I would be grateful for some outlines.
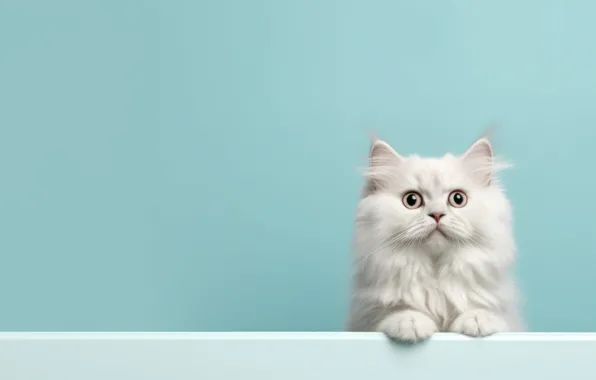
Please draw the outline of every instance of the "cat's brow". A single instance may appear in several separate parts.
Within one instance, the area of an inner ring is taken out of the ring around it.
[[[425,175],[421,173],[417,174],[415,177],[419,188],[424,189],[426,193],[433,193],[438,190],[442,189],[444,185],[444,182],[441,174],[437,172],[433,172],[435,173]]]
[[[442,186],[442,182],[440,177],[438,177],[440,176],[436,174],[433,177],[434,181],[434,185],[437,189],[438,188]]]

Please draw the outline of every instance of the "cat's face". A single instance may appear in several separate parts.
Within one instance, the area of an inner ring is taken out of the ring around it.
[[[360,206],[360,215],[383,240],[397,247],[422,247],[432,253],[441,253],[450,248],[467,245],[484,246],[488,245],[509,227],[509,208],[508,201],[494,178],[494,162],[490,143],[484,139],[476,142],[466,153],[459,157],[448,154],[441,158],[423,158],[416,156],[402,157],[383,141],[374,142],[371,152],[367,188]]]

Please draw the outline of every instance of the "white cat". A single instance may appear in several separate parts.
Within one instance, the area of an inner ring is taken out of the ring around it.
[[[501,167],[494,158],[490,140],[481,137],[461,156],[446,155],[441,158],[423,158],[416,156],[402,157],[384,141],[376,140],[372,144],[364,191],[357,209],[355,232],[355,273],[348,331],[380,331],[397,340],[413,342],[430,338],[436,331],[461,333],[470,336],[485,336],[499,332],[523,330],[516,303],[516,287],[512,277],[511,268],[515,258],[516,249],[513,236],[510,205],[495,175]]]

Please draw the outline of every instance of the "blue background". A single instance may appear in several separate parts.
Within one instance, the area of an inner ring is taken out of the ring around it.
[[[367,127],[377,131],[401,152],[434,155],[461,151],[492,122],[500,123],[496,148],[517,165],[503,177],[514,205],[520,254],[518,269],[530,328],[535,331],[596,331],[595,256],[590,237],[596,232],[593,169],[593,144],[596,131],[596,47],[594,43],[596,3],[585,1],[323,1],[319,0],[191,1],[0,1],[0,330],[342,330],[347,304],[352,217],[361,182],[356,169],[365,162],[368,146]]]

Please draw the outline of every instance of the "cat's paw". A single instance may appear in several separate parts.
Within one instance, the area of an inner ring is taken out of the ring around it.
[[[437,331],[437,326],[433,320],[426,315],[417,311],[411,310],[405,310],[391,314],[381,321],[378,327],[378,331],[382,332],[390,337],[399,341],[412,343],[428,339]]]
[[[508,326],[504,319],[492,312],[484,310],[473,310],[462,313],[454,320],[449,329],[450,332],[460,333],[472,337],[482,337],[501,332],[505,332],[508,331]]]

